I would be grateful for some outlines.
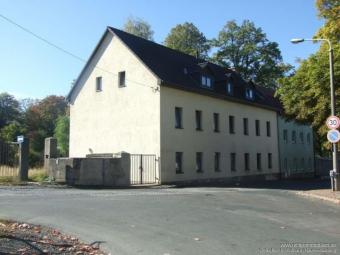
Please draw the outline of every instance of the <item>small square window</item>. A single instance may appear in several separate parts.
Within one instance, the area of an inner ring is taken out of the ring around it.
[[[96,77],[96,91],[98,92],[102,91],[102,77]]]
[[[126,71],[122,71],[118,73],[118,83],[119,87],[124,87],[126,86],[125,75],[126,77],[125,72]]]

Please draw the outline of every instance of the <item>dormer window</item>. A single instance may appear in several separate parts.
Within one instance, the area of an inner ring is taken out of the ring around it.
[[[212,88],[212,79],[210,77],[203,75],[202,74],[201,84],[203,87]]]
[[[246,88],[245,93],[245,97],[250,100],[254,100],[254,93],[253,89],[249,88]]]
[[[227,84],[226,88],[227,92],[228,95],[232,95],[233,93],[233,85],[231,81],[228,81]]]

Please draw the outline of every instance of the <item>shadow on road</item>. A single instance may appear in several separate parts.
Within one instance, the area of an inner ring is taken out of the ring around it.
[[[320,189],[330,189],[330,180],[325,180],[315,178],[311,179],[285,180],[266,181],[246,182],[236,182],[232,184],[218,183],[210,183],[186,185],[176,185],[176,188],[195,187],[206,187],[225,188],[227,187],[259,189],[272,189],[289,190],[304,191]]]

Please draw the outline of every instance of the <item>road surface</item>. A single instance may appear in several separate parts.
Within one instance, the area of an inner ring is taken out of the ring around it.
[[[206,187],[194,188],[122,189],[100,190],[30,187],[0,187],[0,217],[55,227],[67,233],[75,235],[88,242],[103,241],[102,247],[112,254],[124,254],[169,255],[186,254],[191,255],[205,254],[295,254],[279,248],[286,243],[296,243],[328,246],[340,254],[340,206],[316,200],[312,200],[297,196],[290,191],[274,189],[236,188],[212,188]],[[318,252],[307,254],[328,254]]]

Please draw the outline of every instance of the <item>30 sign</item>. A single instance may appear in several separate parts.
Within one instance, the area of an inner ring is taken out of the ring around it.
[[[331,116],[327,118],[326,123],[327,127],[330,129],[335,129],[339,128],[340,124],[340,119],[336,116]]]

